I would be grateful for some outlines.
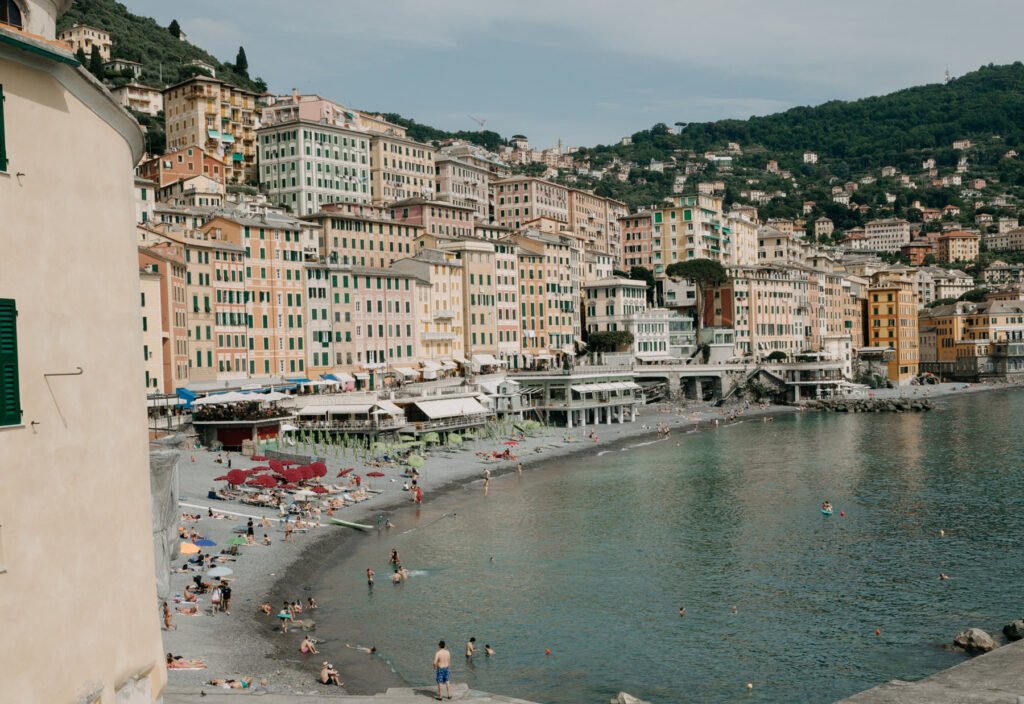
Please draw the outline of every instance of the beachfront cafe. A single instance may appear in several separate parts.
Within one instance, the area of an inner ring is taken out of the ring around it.
[[[407,424],[403,410],[392,402],[385,400],[370,402],[306,406],[298,411],[292,423],[298,431],[317,430],[356,434],[373,434],[398,430]]]
[[[475,396],[411,399],[405,402],[404,411],[407,422],[406,432],[414,433],[459,430],[482,426],[486,423],[490,412]]]
[[[291,410],[282,406],[282,402],[292,400],[291,396],[275,391],[264,393],[230,391],[206,396],[191,401],[193,426],[201,443],[207,447],[219,447],[229,450],[242,450],[248,441],[254,449],[275,445],[281,432],[281,424],[290,418]]]
[[[644,403],[642,389],[633,379],[631,375],[619,375],[582,373],[572,374],[554,372],[515,375],[523,390],[534,398],[534,409],[543,416],[545,422],[568,427],[585,427],[589,425],[635,422],[638,407]]]

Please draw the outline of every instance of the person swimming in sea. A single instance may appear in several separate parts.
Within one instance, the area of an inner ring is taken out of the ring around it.
[[[833,510],[832,506],[828,500],[824,501],[821,507],[821,510],[827,512],[832,512]]]

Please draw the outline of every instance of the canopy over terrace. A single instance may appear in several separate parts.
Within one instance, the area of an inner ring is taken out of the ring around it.
[[[405,425],[405,417],[401,408],[389,401],[372,402],[309,406],[297,412],[298,427],[305,428],[350,431],[355,432],[375,432],[381,430],[395,430]]]
[[[479,426],[486,422],[488,411],[476,398],[470,397],[436,399],[412,401],[406,408],[405,413],[417,432],[423,432]]]
[[[472,355],[472,364],[474,368],[479,369],[485,367],[497,367],[502,366],[506,363],[489,354],[483,353],[481,354]]]

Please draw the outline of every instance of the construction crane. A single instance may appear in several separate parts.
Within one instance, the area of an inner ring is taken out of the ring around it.
[[[481,132],[483,129],[486,122],[486,119],[481,119],[476,117],[472,115],[468,115],[473,121],[479,124]]]

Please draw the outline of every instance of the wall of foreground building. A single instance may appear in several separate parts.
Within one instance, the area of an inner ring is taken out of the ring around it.
[[[0,612],[3,616],[3,636],[0,640],[0,700],[12,702],[94,702],[126,704],[156,701],[165,684],[154,578],[138,264],[133,238],[132,169],[143,148],[138,126],[79,69],[13,44],[0,44],[0,64],[8,170],[0,173],[0,208],[4,221],[0,234],[0,299],[14,300],[17,310],[17,377],[21,413],[0,426],[0,456],[7,471],[0,487]]]

